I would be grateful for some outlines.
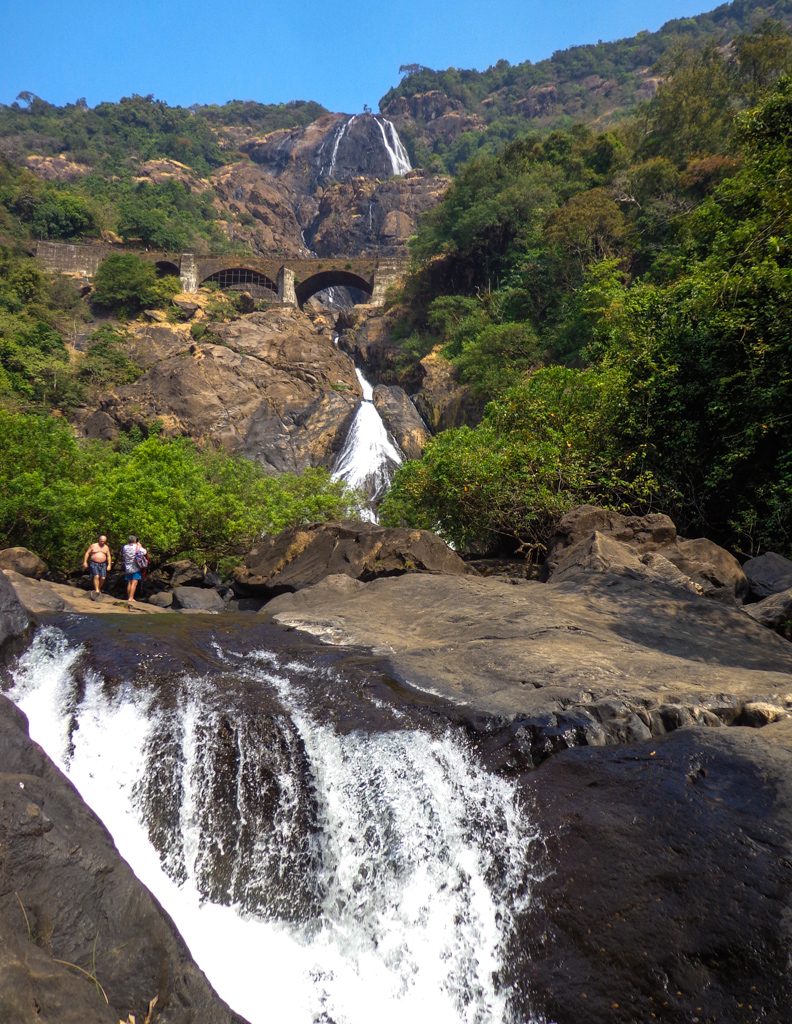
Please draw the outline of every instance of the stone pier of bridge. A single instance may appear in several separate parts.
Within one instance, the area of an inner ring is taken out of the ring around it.
[[[135,249],[104,244],[74,244],[54,242],[38,242],[35,254],[37,261],[48,270],[92,278],[101,262],[111,255],[130,252],[155,265],[159,274],[178,276],[183,290],[190,292],[210,283],[227,290],[250,291],[257,299],[289,306],[302,306],[316,293],[330,287],[348,287],[364,294],[371,305],[383,305],[388,287],[404,278],[408,261],[403,257],[378,254],[374,255],[322,257],[297,257],[285,255],[219,254],[207,255]]]

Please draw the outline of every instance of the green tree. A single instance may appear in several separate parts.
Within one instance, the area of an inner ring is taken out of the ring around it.
[[[156,304],[162,297],[161,282],[157,280],[156,270],[153,264],[142,259],[134,253],[123,253],[110,255],[99,265],[95,275],[92,299],[96,306],[128,316],[134,315],[146,306]]]

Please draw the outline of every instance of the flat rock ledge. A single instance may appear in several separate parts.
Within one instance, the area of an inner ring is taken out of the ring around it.
[[[665,734],[685,725],[761,725],[787,717],[792,709],[792,646],[739,610],[669,584],[640,580],[627,575],[601,573],[559,583],[517,582],[500,578],[414,574],[362,583],[344,576],[329,577],[312,588],[274,598],[260,612],[276,623],[305,632],[332,644],[364,647],[388,659],[394,675],[411,686],[463,706],[510,749],[537,765],[551,753],[574,746],[634,742]]]

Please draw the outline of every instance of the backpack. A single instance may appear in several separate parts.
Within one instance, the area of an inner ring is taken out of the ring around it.
[[[147,555],[140,547],[135,553],[134,558],[134,562],[137,568],[141,570],[147,569],[150,563]]]

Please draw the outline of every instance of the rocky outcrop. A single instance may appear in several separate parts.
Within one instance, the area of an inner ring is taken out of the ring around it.
[[[9,570],[1,570],[0,580],[11,585],[12,589],[26,613],[34,617],[56,615],[65,612],[75,612],[81,614],[115,614],[127,611],[127,600],[114,597],[105,592],[99,600],[95,598],[92,591],[65,584],[56,583],[46,580],[34,580]],[[135,611],[150,612],[160,610],[136,601],[133,607]],[[119,583],[119,594],[123,593],[124,585]]]
[[[42,1020],[68,1024],[116,1024],[133,1014],[142,1022],[152,1001],[156,999],[154,1019],[180,1024],[245,1024],[214,993],[168,917],[120,857],[109,834],[66,779],[28,735],[25,716],[0,695],[0,748],[4,752],[0,777],[0,1020],[21,1024],[39,1024]],[[0,600],[9,586],[0,574]]]
[[[387,429],[395,440],[407,459],[420,459],[430,435],[410,398],[403,389],[397,386],[378,385],[373,392],[373,402]]]
[[[350,354],[369,376],[386,385],[399,385],[406,390],[426,426],[433,433],[465,424],[473,425],[479,421],[483,410],[482,403],[475,399],[467,386],[460,383],[453,366],[443,355],[439,346],[423,358],[405,366],[403,342],[395,337],[395,327],[402,313],[397,307],[387,310],[359,307],[342,313],[338,322],[340,331],[339,346]]]
[[[343,522],[293,528],[271,538],[265,538],[246,558],[244,566],[234,571],[235,585],[242,593],[265,596],[301,590],[339,572],[356,581],[418,572],[462,575],[468,571],[463,561],[441,540],[429,531],[385,528],[363,522]]]
[[[741,603],[748,592],[747,580],[736,558],[724,549],[706,539],[685,539],[678,537],[674,522],[666,515],[627,516],[595,506],[581,506],[566,514],[559,522],[548,550],[546,568],[549,580],[573,579],[578,573],[622,571],[688,588],[704,595],[731,603]]]
[[[311,248],[321,255],[356,253],[374,250],[382,252],[403,252],[409,237],[415,233],[418,218],[442,199],[450,183],[449,178],[420,171],[382,181],[360,176],[329,186],[319,200],[316,215],[305,231]]]
[[[756,621],[765,626],[774,630],[792,641],[792,588],[774,594],[758,602],[746,606],[745,611]]]
[[[216,326],[197,344],[183,327],[138,327],[130,343],[130,357],[146,369],[140,379],[104,397],[97,411],[86,410],[78,422],[87,436],[102,436],[138,425],[145,431],[154,419],[160,421],[165,433],[204,439],[255,460],[273,471],[298,471],[309,466],[330,466],[343,441],[361,392],[351,360],[333,344],[330,323],[294,310],[275,308]]]
[[[752,596],[759,599],[768,597],[786,590],[792,587],[792,561],[774,552],[768,552],[760,556],[750,559],[743,564],[742,568],[747,578]]]
[[[698,1021],[784,1024],[792,996],[787,956],[792,940],[788,875],[792,856],[792,721],[787,719],[762,729],[684,729],[636,746],[570,750],[553,757],[524,779],[533,822],[546,839],[545,869],[532,894],[535,911],[519,940],[530,948],[531,991],[537,1006],[556,1024],[633,1024],[654,1021],[676,1024]]]
[[[761,701],[785,711],[792,706],[792,647],[736,609],[664,583],[605,573],[588,574],[560,583],[519,582],[500,578],[415,574],[365,583],[342,576],[330,577],[312,588],[274,598],[262,612],[277,623],[311,633],[335,644],[365,646],[386,657],[395,676],[478,711],[503,716],[509,739],[535,764],[557,749],[580,744],[597,745],[646,739],[694,722],[715,726],[736,722],[747,703]]]
[[[49,566],[37,555],[25,547],[11,547],[0,550],[0,569],[13,571],[23,576],[39,579],[47,574]]]
[[[478,132],[485,129],[486,123],[482,117],[466,110],[462,102],[449,96],[440,89],[415,94],[411,96],[395,96],[382,108],[385,115],[392,120],[400,131],[406,129],[414,136],[418,135],[430,151],[436,141],[448,144],[464,132]]]
[[[0,654],[8,644],[22,636],[28,628],[30,623],[28,613],[22,605],[13,586],[4,573],[0,570]]]
[[[252,140],[241,147],[244,153],[275,177],[287,176],[303,192],[313,192],[318,185],[329,180],[341,181],[360,176],[383,179],[391,177],[395,171],[388,149],[393,143],[383,117],[366,113],[350,117],[344,114],[328,113],[306,126],[274,131],[259,139]]]

